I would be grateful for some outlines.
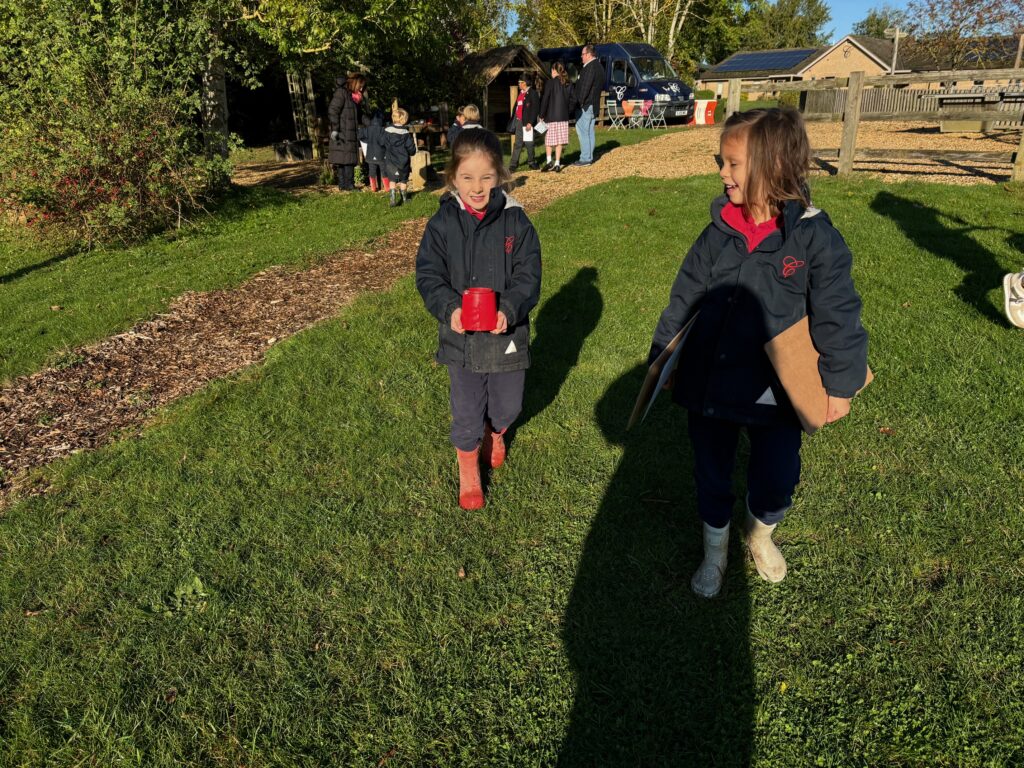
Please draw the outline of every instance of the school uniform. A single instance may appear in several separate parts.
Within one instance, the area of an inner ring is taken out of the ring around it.
[[[547,125],[547,131],[545,135],[545,146],[556,146],[568,144],[568,130],[570,89],[569,85],[563,85],[560,79],[556,77],[547,81],[542,96],[539,111],[539,117],[544,120]]]
[[[807,315],[813,340],[820,354],[819,369],[827,393],[834,397],[851,398],[865,383],[867,372],[867,334],[860,321],[861,302],[850,275],[853,256],[825,213],[790,200],[776,221],[758,228],[722,195],[712,203],[712,221],[691,248],[680,269],[654,335],[649,360],[655,359],[694,312],[700,310],[681,352],[672,398],[690,412],[690,440],[694,443],[699,510],[703,521],[718,529],[728,523],[732,509],[731,476],[739,430],[746,429],[752,442],[747,496],[751,513],[767,525],[783,518],[799,478],[800,424],[764,348],[765,343]]]
[[[370,124],[365,128],[366,158],[369,179],[376,181],[379,177],[386,178],[384,171],[385,154],[383,118],[378,114],[374,114],[370,119]]]
[[[525,140],[524,130],[526,125],[532,126],[536,124],[539,112],[539,100],[535,90],[531,88],[525,91],[521,91],[517,100],[510,125],[510,132],[516,135],[510,161],[509,169],[514,172],[518,166],[524,145],[527,152],[527,160],[529,168],[535,168],[537,165],[535,157],[535,143],[532,137],[530,141]]]
[[[408,183],[411,173],[411,157],[416,154],[417,150],[414,137],[407,127],[403,126],[389,125],[383,130],[384,159],[385,172],[392,183]]]
[[[416,259],[416,285],[429,312],[438,320],[438,348],[435,359],[449,368],[452,418],[451,442],[462,451],[474,450],[483,436],[485,420],[499,433],[510,426],[521,411],[525,371],[530,366],[529,313],[539,300],[541,280],[541,246],[535,230],[519,203],[502,191],[494,190],[486,210],[478,219],[455,194],[442,195],[439,211],[427,223]],[[451,329],[451,314],[461,306],[462,294],[470,287],[490,287],[498,294],[498,309],[509,321],[505,333],[469,332],[460,335]]]

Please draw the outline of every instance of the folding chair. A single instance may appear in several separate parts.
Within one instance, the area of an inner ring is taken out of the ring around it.
[[[625,129],[626,127],[624,123],[625,115],[619,103],[616,100],[610,99],[606,101],[606,115],[610,121],[609,129]]]
[[[638,100],[628,100],[623,102],[623,110],[628,120],[626,127],[633,128],[643,127],[645,118],[642,112],[642,102]]]
[[[647,127],[652,128],[667,128],[666,113],[668,107],[664,104],[654,103],[648,114]]]

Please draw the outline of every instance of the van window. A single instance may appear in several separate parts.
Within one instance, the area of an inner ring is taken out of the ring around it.
[[[664,59],[660,57],[641,57],[632,59],[642,81],[648,81],[666,79],[677,79],[677,75],[669,63]]]
[[[625,85],[627,69],[625,60],[620,60],[612,61],[611,74],[611,84]]]

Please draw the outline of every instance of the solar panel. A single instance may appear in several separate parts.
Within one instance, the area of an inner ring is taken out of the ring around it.
[[[804,49],[773,51],[766,51],[737,54],[712,69],[716,72],[759,70],[785,70],[793,67],[814,53],[818,49]]]

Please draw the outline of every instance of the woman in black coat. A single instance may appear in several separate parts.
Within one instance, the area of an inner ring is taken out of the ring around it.
[[[350,191],[354,189],[354,169],[359,160],[359,140],[358,135],[359,125],[369,125],[369,119],[362,115],[362,105],[364,101],[366,80],[362,74],[357,73],[337,80],[337,88],[328,107],[329,122],[331,131],[328,158],[336,173],[339,190]]]

